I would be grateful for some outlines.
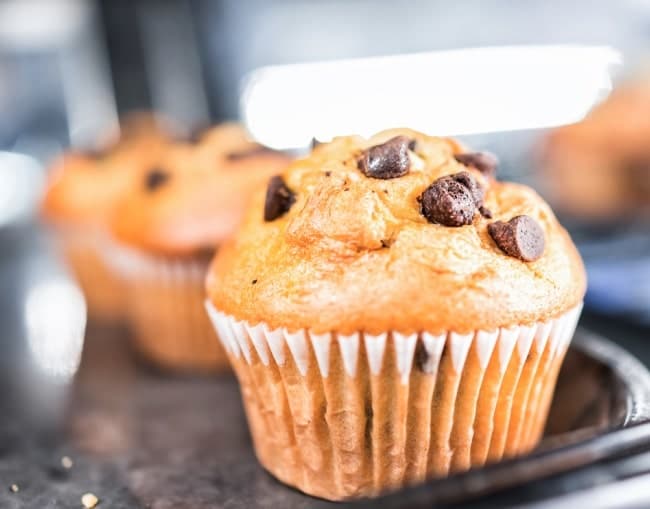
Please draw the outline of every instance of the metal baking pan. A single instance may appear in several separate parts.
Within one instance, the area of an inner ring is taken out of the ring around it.
[[[92,493],[100,499],[100,508],[272,508],[342,507],[300,493],[277,482],[261,468],[254,457],[236,382],[232,376],[194,378],[165,376],[142,365],[131,353],[126,330],[89,327],[81,364],[74,381],[57,391],[67,396],[52,405],[52,380],[30,377],[19,308],[22,280],[47,274],[50,269],[40,242],[31,234],[19,234],[10,243],[0,242],[0,318],[3,322],[4,357],[0,360],[0,503],[0,508],[59,508],[80,507],[83,493]],[[568,501],[586,489],[625,486],[620,482],[650,473],[650,424],[644,424],[650,417],[650,375],[636,358],[611,342],[579,328],[562,370],[544,441],[537,451],[529,456],[438,480],[371,501],[354,502],[350,506],[381,508],[414,507],[485,507],[530,506],[553,497]]]

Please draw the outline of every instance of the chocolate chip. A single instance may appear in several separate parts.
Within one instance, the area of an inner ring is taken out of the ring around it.
[[[485,192],[482,186],[475,178],[471,173],[466,171],[463,171],[449,176],[451,178],[465,186],[471,193],[475,203],[476,207],[482,207]]]
[[[148,191],[153,191],[157,189],[168,181],[171,175],[165,171],[158,168],[154,168],[147,173],[145,180],[145,186]]]
[[[358,167],[366,176],[381,179],[388,179],[400,177],[408,173],[410,166],[410,161],[408,153],[409,145],[413,141],[404,136],[397,136],[382,144],[371,147],[363,152],[362,156],[358,161]]]
[[[277,219],[286,213],[291,207],[295,201],[295,195],[287,186],[281,176],[275,176],[270,179],[267,190],[264,211],[264,220],[268,222]]]
[[[475,209],[474,200],[469,190],[460,183],[452,179],[444,177],[439,179],[427,188],[419,198],[421,206],[421,213],[432,223],[436,223],[454,227],[471,224]]]
[[[257,145],[245,150],[230,153],[225,156],[228,161],[239,161],[250,157],[267,154],[273,154],[278,152],[261,145]]]
[[[324,173],[326,177],[330,177],[331,175],[331,171],[325,171],[325,173]]]
[[[251,283],[253,285],[257,284],[258,280],[257,279],[253,279]]]
[[[469,172],[459,172],[459,173],[442,177],[438,179],[426,189],[418,199],[421,205],[421,213],[432,223],[436,223],[454,227],[471,224],[477,207],[482,207],[484,192],[482,187]]]
[[[493,217],[491,210],[486,207],[481,205],[479,208],[479,211],[482,216],[489,219]]]
[[[460,163],[474,168],[486,176],[491,178],[495,177],[498,164],[498,160],[496,156],[488,152],[475,152],[471,153],[456,154],[454,157]]]
[[[488,226],[488,232],[500,249],[507,255],[526,261],[534,261],[538,259],[542,256],[545,245],[545,241],[544,232],[538,223],[532,218],[526,215],[521,215],[510,219],[507,223],[500,221],[494,222]]]

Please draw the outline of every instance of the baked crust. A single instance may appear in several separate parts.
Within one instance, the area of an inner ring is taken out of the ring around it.
[[[318,146],[309,157],[296,161],[281,174],[288,187],[295,195],[295,202],[285,215],[268,223],[263,220],[265,187],[259,188],[238,235],[219,250],[206,282],[208,295],[216,308],[239,319],[292,330],[308,328],[316,333],[334,331],[345,334],[361,331],[374,334],[392,330],[405,333],[424,331],[433,333],[487,330],[548,320],[581,303],[587,282],[581,258],[566,231],[561,227],[548,205],[532,190],[522,185],[495,181],[457,162],[453,155],[463,149],[453,140],[429,137],[408,129],[384,131],[367,140],[356,136],[339,138],[328,144]],[[418,197],[437,177],[469,170],[486,189],[484,205],[494,214],[489,220],[476,213],[471,226],[451,227],[429,223],[421,213]],[[544,230],[546,245],[542,257],[531,263],[507,256],[497,247],[487,231],[488,223],[499,220],[506,221],[521,214],[533,217]],[[357,159],[363,150],[401,134],[417,141],[414,150],[409,151],[410,172],[402,177],[385,180],[366,177],[357,167]]]

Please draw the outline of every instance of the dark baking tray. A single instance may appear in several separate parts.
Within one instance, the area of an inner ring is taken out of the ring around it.
[[[8,486],[16,482],[21,490],[15,494],[5,489],[0,496],[0,507],[76,507],[83,492],[94,492],[107,508],[148,507],[155,509],[217,507],[239,508],[258,507],[318,507],[336,506],[304,495],[275,481],[258,466],[253,454],[235,380],[225,375],[217,379],[166,377],[141,366],[129,352],[125,332],[90,329],[81,368],[72,389],[71,400],[61,426],[41,430],[33,415],[12,427],[5,415],[0,466],[0,478]],[[648,430],[637,425],[650,417],[650,376],[637,360],[608,341],[580,329],[562,371],[544,443],[535,455],[438,481],[369,503],[366,507],[430,507],[479,499],[492,501],[508,495],[507,491],[563,473],[567,473],[648,446]],[[58,463],[64,454],[73,458],[74,467],[67,471]]]
[[[53,269],[37,236],[22,233],[10,243],[0,243],[0,312],[3,354],[0,361],[0,508],[79,508],[81,495],[91,491],[101,500],[101,508],[270,508],[342,507],[303,495],[277,482],[260,468],[254,457],[235,379],[229,376],[210,378],[167,377],[146,367],[131,354],[126,330],[90,326],[80,369],[72,384],[59,387],[51,380],[31,376],[20,318],[21,277],[40,277]],[[375,508],[463,506],[470,503],[472,507],[500,507],[537,501],[642,475],[650,473],[650,424],[643,424],[650,416],[650,375],[634,356],[607,340],[579,328],[562,370],[545,439],[539,450],[527,457],[439,480],[372,501],[350,504]],[[72,458],[74,465],[69,470],[60,465],[63,455]],[[9,489],[13,483],[20,488],[16,494]]]

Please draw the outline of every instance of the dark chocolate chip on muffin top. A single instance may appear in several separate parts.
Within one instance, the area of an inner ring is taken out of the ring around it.
[[[267,190],[264,209],[264,220],[267,222],[273,221],[287,213],[295,201],[295,194],[289,189],[281,176],[275,176],[270,179]]]
[[[474,168],[486,176],[491,178],[495,177],[498,164],[498,158],[494,155],[488,152],[473,152],[469,153],[457,154],[454,157],[460,164]]]
[[[483,206],[484,189],[471,173],[465,171],[445,176],[438,179],[423,192],[418,199],[421,207],[421,212],[429,222],[455,227],[471,224],[476,211]]]
[[[381,179],[390,179],[400,177],[408,173],[410,166],[410,161],[408,152],[414,141],[404,136],[397,136],[384,143],[371,147],[364,151],[358,162],[358,167],[366,176]]]
[[[541,227],[532,217],[525,215],[521,215],[513,218],[507,222],[497,221],[488,226],[488,231],[490,235],[501,250],[508,255],[527,262],[534,261],[540,258],[544,252],[545,242],[544,232]]]

